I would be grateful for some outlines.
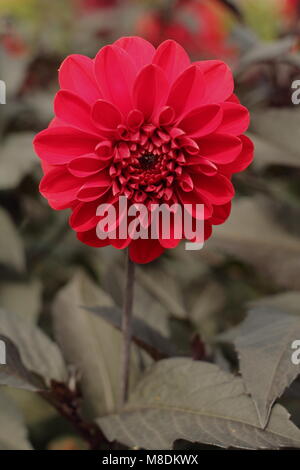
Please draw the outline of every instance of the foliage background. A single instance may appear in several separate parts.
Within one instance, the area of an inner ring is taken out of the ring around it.
[[[136,1],[132,0],[83,2],[68,0],[0,0],[0,79],[7,83],[7,105],[0,105],[0,333],[14,341],[27,368],[44,376],[53,368],[51,379],[66,380],[67,370],[57,346],[39,337],[34,342],[37,327],[59,343],[69,367],[69,380],[78,381],[83,394],[85,412],[91,419],[115,411],[118,391],[120,344],[120,333],[104,319],[104,311],[97,317],[80,306],[118,308],[122,303],[124,253],[115,250],[88,248],[78,242],[67,224],[68,213],[52,211],[37,190],[42,171],[32,149],[32,139],[35,133],[47,126],[52,116],[52,101],[57,88],[57,68],[67,54],[81,53],[93,56],[99,48],[123,35],[142,34],[158,42],[167,34],[182,42],[194,59],[220,58],[230,63],[234,71],[239,99],[251,109],[252,121],[249,133],[256,146],[255,162],[245,173],[235,177],[237,192],[231,217],[227,223],[215,229],[214,235],[201,252],[185,252],[183,246],[171,251],[152,264],[138,268],[135,307],[135,316],[165,340],[157,349],[160,357],[185,356],[201,362],[203,376],[209,375],[208,363],[214,363],[223,370],[238,374],[241,367],[246,386],[260,411],[261,421],[266,424],[273,401],[278,398],[291,414],[293,423],[300,426],[299,383],[296,377],[299,371],[288,367],[288,358],[274,368],[275,359],[288,351],[292,340],[299,339],[300,291],[300,157],[299,145],[300,108],[291,103],[291,82],[300,77],[299,32],[300,19],[298,3],[278,0],[237,0],[233,2],[215,1],[210,19],[195,15],[194,5],[211,5],[212,1],[198,0],[178,3],[174,0]],[[69,449],[86,448],[87,444],[60,413],[47,403],[40,394],[29,391],[28,383],[12,382],[24,374],[9,371],[10,379],[0,373],[1,388],[0,407],[1,431],[0,448]],[[133,388],[153,360],[143,347],[134,346],[131,383]],[[232,343],[237,334],[235,327],[243,322],[249,309],[259,314],[244,323],[242,335],[234,348]],[[229,445],[215,429],[210,443]],[[103,420],[101,424],[114,439],[119,433]],[[187,441],[208,442],[195,432]],[[273,383],[265,384],[263,376],[275,376]],[[256,447],[254,436],[249,435],[245,441]],[[137,326],[136,337],[143,337],[141,326]],[[157,387],[166,380],[157,374]],[[299,436],[290,431],[291,438],[300,443]],[[177,446],[192,446],[181,439]],[[193,388],[193,382],[186,378],[187,387]],[[207,28],[216,33],[206,37]],[[279,424],[286,432],[290,425]]]

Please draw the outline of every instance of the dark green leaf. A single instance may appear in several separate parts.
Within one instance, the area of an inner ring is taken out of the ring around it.
[[[157,360],[169,357],[175,356],[177,352],[175,347],[172,344],[169,339],[163,336],[138,318],[133,318],[132,326],[133,336],[133,341],[144,350],[155,360]],[[95,307],[91,308],[85,309],[98,315],[119,330],[121,329],[121,320],[122,314],[121,310],[116,307],[108,308],[110,307]]]
[[[117,440],[131,447],[139,447],[149,449],[171,449],[174,441],[179,439],[216,445],[222,447],[233,447],[251,449],[270,449],[284,447],[300,447],[300,430],[290,421],[288,412],[281,405],[275,405],[271,414],[269,424],[265,430],[261,429],[254,403],[245,391],[242,379],[221,370],[212,364],[184,359],[169,359],[158,362],[154,365],[139,384],[124,409],[118,414],[109,415],[96,420],[110,441]]]
[[[293,351],[292,346],[293,341],[300,338],[300,320],[296,316],[292,316],[285,313],[268,308],[254,308],[248,315],[245,321],[240,325],[235,343],[240,362],[240,370],[248,392],[251,394],[257,409],[262,428],[266,426],[271,412],[271,408],[274,402],[292,382],[300,372],[300,365],[293,364],[292,359],[292,355]]]

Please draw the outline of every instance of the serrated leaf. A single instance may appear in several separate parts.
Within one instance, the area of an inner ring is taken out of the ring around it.
[[[155,330],[151,328],[143,321],[137,318],[133,318],[132,323],[132,338],[135,343],[144,350],[155,360],[175,356],[177,351],[169,339],[163,336]],[[109,307],[94,307],[92,308],[88,308],[87,310],[99,316],[119,330],[121,330],[122,318],[122,311],[116,307],[111,308]]]
[[[300,316],[300,291],[289,291],[283,292],[278,294],[267,296],[254,301],[248,303],[249,307],[266,307],[271,309],[280,310],[292,315]]]
[[[28,439],[28,434],[24,424],[22,416],[13,401],[8,398],[5,393],[0,392],[0,415],[1,419],[0,434],[0,450],[32,450],[32,447]]]
[[[69,364],[76,366],[81,374],[81,382],[83,394],[88,408],[92,415],[97,416],[114,411],[119,401],[119,392],[121,345],[121,334],[104,320],[84,310],[82,306],[91,307],[98,304],[108,308],[114,306],[112,299],[101,288],[97,286],[83,272],[77,272],[73,278],[58,294],[54,303],[53,312],[55,335]],[[133,347],[132,358],[132,364],[130,382],[133,386],[139,376],[139,365],[141,359]]]
[[[219,249],[227,254],[234,256],[255,267],[263,276],[267,276],[272,280],[279,285],[285,286],[296,289],[300,287],[300,279],[298,275],[300,268],[300,247],[299,238],[291,234],[272,218],[270,212],[264,203],[264,198],[247,197],[243,197],[233,203],[231,216],[225,224],[216,228],[213,236],[207,243],[206,250],[214,250]]]
[[[50,384],[51,380],[55,380],[59,382],[64,382],[67,378],[67,373],[63,359],[57,345],[53,342],[36,326],[29,320],[16,314],[10,313],[0,309],[0,336],[6,347],[6,360],[7,364],[0,366],[0,384],[32,390],[38,390]]]
[[[145,376],[131,396],[129,402],[120,413],[100,418],[97,422],[109,440],[117,440],[131,447],[135,446],[148,449],[171,449],[174,441],[180,439],[215,445],[222,447],[232,447],[250,449],[270,449],[284,447],[300,447],[300,430],[290,421],[288,412],[280,405],[274,405],[268,426],[265,430],[261,429],[253,401],[246,393],[242,379],[222,371],[216,365],[185,359],[169,359],[156,363]]]
[[[35,374],[26,367],[23,362],[18,349],[10,339],[0,334],[0,340],[5,346],[5,364],[1,364],[0,369],[0,384],[16,388],[32,391],[39,391],[47,388],[47,385],[41,376]]]
[[[235,340],[235,346],[239,355],[240,365],[240,370],[248,392],[251,394],[257,409],[261,426],[265,427],[268,421],[273,403],[278,398],[297,376],[300,372],[300,365],[293,364],[291,356],[293,352],[292,347],[293,341],[300,338],[300,320],[296,317],[286,314],[286,313],[265,308],[254,308],[248,315],[244,322],[240,325],[238,337]]]

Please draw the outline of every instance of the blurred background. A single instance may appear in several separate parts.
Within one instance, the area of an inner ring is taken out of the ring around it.
[[[79,243],[67,224],[68,212],[54,212],[39,194],[38,186],[41,175],[38,158],[33,154],[32,141],[34,134],[47,126],[53,115],[53,97],[58,88],[57,69],[67,54],[78,53],[93,56],[103,46],[124,35],[141,35],[156,45],[170,37],[184,46],[194,60],[215,58],[224,60],[233,68],[239,99],[250,108],[252,118],[249,134],[256,146],[255,161],[246,172],[234,178],[237,191],[231,218],[224,226],[215,228],[214,235],[201,252],[185,252],[183,246],[169,251],[155,263],[138,268],[135,313],[164,336],[171,338],[180,353],[191,353],[195,359],[212,358],[223,366],[234,371],[237,363],[231,347],[219,341],[219,335],[238,324],[244,317],[250,305],[272,305],[295,315],[300,315],[300,107],[292,103],[292,82],[300,78],[300,0],[0,0],[0,79],[6,82],[6,104],[0,105],[0,309],[26,317],[26,321],[35,323],[53,337],[51,313],[57,294],[65,285],[76,284],[80,292],[80,303],[91,306],[101,302],[120,305],[122,301],[124,253],[109,248],[93,249]],[[29,430],[30,439],[36,449],[74,449],[85,447],[66,422],[37,396],[29,392],[4,389],[2,401],[18,407]],[[293,413],[294,422],[300,425],[300,408],[292,392],[282,400]],[[7,406],[0,403],[0,421]],[[18,447],[15,434],[11,438]],[[115,333],[105,329],[107,335]]]

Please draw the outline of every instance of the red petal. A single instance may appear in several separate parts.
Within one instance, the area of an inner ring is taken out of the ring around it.
[[[225,164],[231,162],[237,158],[241,151],[242,147],[242,143],[240,138],[226,134],[219,134],[215,133],[213,135],[199,139],[197,142],[199,146],[199,152],[201,156],[213,162],[220,164]]]
[[[80,96],[89,103],[92,103],[103,96],[102,95],[96,82],[94,74],[94,61],[87,57],[82,55],[75,55],[75,54],[67,57],[59,68],[59,80],[61,88],[68,90],[75,93]]]
[[[136,109],[137,108],[143,113],[145,118],[148,119],[164,105],[166,100],[169,87],[169,85],[163,71],[157,66],[152,64],[144,67],[140,72],[136,79],[133,90],[133,98]]]
[[[166,106],[164,107],[163,107],[158,116],[158,122],[159,126],[165,126],[169,125],[174,122],[175,118],[175,112],[173,108]]]
[[[244,133],[248,129],[250,121],[250,117],[248,109],[241,105],[234,103],[229,102],[221,103],[221,107],[223,111],[223,119],[221,124],[219,128],[218,127],[218,132],[223,133],[227,133],[238,136]]]
[[[198,175],[193,175],[193,178],[195,186],[195,191],[207,198],[213,205],[222,205],[227,203],[233,198],[234,194],[234,189],[232,184],[229,179],[224,176],[220,174],[208,177],[207,176],[196,174]]]
[[[190,167],[189,171],[192,173],[194,172],[196,173],[200,173],[209,176],[211,176],[217,173],[218,169],[216,165],[209,161],[198,155],[199,156],[190,156],[188,157],[184,166],[188,166]]]
[[[212,234],[212,225],[207,221],[206,223],[205,221],[204,230],[204,241],[208,240]]]
[[[59,127],[65,127],[66,125],[66,123],[60,119],[56,117],[54,117],[49,124],[48,128]]]
[[[79,203],[73,212],[69,220],[70,225],[75,231],[80,232],[84,232],[90,230],[96,226],[99,219],[96,215],[97,209],[99,205],[98,200],[93,202],[85,203]]]
[[[226,204],[218,206],[214,206],[213,209],[213,214],[211,219],[210,220],[211,224],[215,225],[219,225],[225,222],[229,216],[231,211],[231,201]]]
[[[204,236],[200,238],[202,238],[201,242],[205,242],[208,238],[209,239],[212,234],[212,226],[211,222],[207,220],[207,221],[204,222]],[[194,238],[191,240],[192,239],[188,240],[192,242],[197,242],[197,241],[194,236]]]
[[[219,103],[224,101],[230,97],[233,93],[234,87],[234,83],[232,73],[228,65],[221,61],[215,60],[210,60],[208,61],[203,61],[197,62],[197,64],[204,76],[206,87],[205,95],[203,99],[203,103]]]
[[[104,168],[110,163],[105,161],[104,161],[99,158],[93,154],[89,154],[75,159],[71,161],[68,165],[68,169],[71,174],[75,176],[80,178],[89,176],[93,175],[97,173]]]
[[[108,160],[112,157],[113,153],[113,147],[111,141],[102,141],[104,142],[100,142],[96,147],[95,150],[98,156],[102,159],[108,159]]]
[[[77,233],[77,239],[87,245],[94,247],[105,247],[109,245],[111,241],[109,239],[105,240],[100,240],[97,236],[96,231],[95,227],[94,229],[88,231],[82,232]]]
[[[76,196],[79,201],[86,202],[90,202],[100,198],[101,197],[110,189],[108,188],[102,188],[96,185],[92,186],[92,185],[87,183],[81,187]]]
[[[121,160],[125,159],[130,157],[130,151],[128,145],[124,142],[122,142],[118,144],[116,150],[116,156],[118,156],[118,159]]]
[[[66,169],[62,167],[58,167],[50,171],[42,178],[39,189],[41,193],[44,197],[53,199],[61,203],[66,204],[74,200],[79,189],[82,183],[75,177],[69,173]]]
[[[117,249],[122,249],[127,248],[132,241],[130,237],[126,238],[128,239],[110,239],[110,241],[111,245]]]
[[[48,197],[47,199],[50,207],[55,210],[63,210],[67,209],[72,208],[74,203],[76,204],[76,201],[70,201],[62,203],[62,202],[55,199],[56,198]]]
[[[238,97],[234,94],[232,94],[227,100],[228,102],[232,102],[238,104],[240,104],[240,101]]]
[[[45,161],[41,161],[41,165],[43,172],[43,174],[45,174],[55,168],[57,167],[53,165],[50,165],[46,162]]]
[[[197,143],[192,138],[185,136],[181,136],[183,137],[178,137],[175,142],[181,147],[185,149],[185,151],[193,155],[198,154],[199,154],[199,147]]]
[[[157,258],[164,252],[164,248],[160,244],[158,240],[154,240],[148,239],[150,240],[137,239],[139,240],[134,240],[130,243],[129,248],[129,252],[131,260],[136,263],[141,264],[145,264],[150,262]]]
[[[160,245],[165,249],[173,249],[177,247],[181,241],[181,239],[169,238],[171,239],[164,239],[160,238],[159,241]]]
[[[139,71],[143,66],[152,62],[152,59],[155,53],[155,49],[151,43],[140,37],[133,36],[131,37],[125,37],[121,38],[114,43],[117,46],[121,48],[127,52],[135,63]]]
[[[163,238],[162,228],[159,226],[159,242],[163,248],[172,249],[178,246],[183,237],[184,233],[183,220],[183,212],[181,209],[179,212],[179,220],[175,213],[173,209],[170,213],[170,233],[168,238]],[[158,229],[155,230],[158,231]]]
[[[194,187],[193,181],[190,175],[190,174],[185,171],[178,177],[178,182],[183,191],[188,192],[192,191]]]
[[[119,110],[112,104],[106,101],[102,100],[98,100],[95,104],[92,109],[92,118],[95,124],[100,128],[107,130],[113,130],[117,128],[122,122],[122,116]]]
[[[71,127],[52,127],[54,128],[49,128],[39,133],[35,138],[33,144],[37,155],[51,165],[61,165],[69,162],[74,158],[85,154],[92,153],[100,139],[96,137]]]
[[[251,140],[246,136],[240,136],[240,139],[243,145],[243,147],[240,153],[236,159],[232,162],[226,165],[219,165],[220,171],[225,174],[231,174],[240,172],[244,170],[252,163],[254,154],[254,146]]]
[[[60,90],[56,95],[54,103],[54,110],[57,117],[66,123],[70,125],[78,128],[85,131],[98,135],[99,133],[97,129],[94,125],[91,119],[91,107],[87,102],[83,100],[77,95],[72,92],[65,90]]]
[[[222,121],[223,114],[220,105],[206,105],[195,109],[191,111],[184,117],[180,123],[178,123],[178,127],[185,131],[190,137],[202,137],[212,133],[218,128]]]
[[[143,123],[144,121],[144,117],[142,112],[137,109],[133,109],[129,114],[127,118],[127,123],[129,128],[133,130],[135,130],[139,128]]]
[[[173,108],[177,116],[180,117],[184,111],[189,111],[202,103],[205,92],[205,83],[203,75],[200,69],[196,65],[192,65],[177,78],[171,89],[167,104]]]
[[[89,177],[88,182],[84,184],[94,186],[96,185],[101,188],[109,188],[107,187],[111,186],[111,178],[109,175],[109,170],[107,169],[105,169],[93,176]]]
[[[102,48],[95,58],[95,68],[96,78],[103,95],[104,99],[116,105],[123,113],[127,114],[132,108],[132,100],[131,96],[133,84],[137,73],[137,67],[127,52],[116,46],[110,45]]]
[[[198,192],[196,187],[192,192],[186,192],[178,187],[176,192],[179,199],[185,205],[185,209],[194,217],[197,217],[196,205],[204,204],[204,219],[208,219],[212,216],[213,210],[212,206],[208,198]]]
[[[158,48],[153,59],[153,63],[161,67],[164,71],[170,83],[173,83],[178,76],[185,70],[190,66],[190,60],[187,54],[183,48],[176,42],[172,40],[167,40],[162,43]]]

